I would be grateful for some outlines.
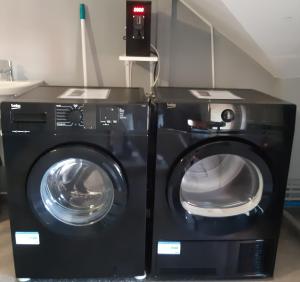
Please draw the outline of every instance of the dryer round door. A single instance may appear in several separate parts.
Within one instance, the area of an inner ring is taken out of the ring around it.
[[[77,146],[63,146],[50,151],[38,159],[34,165],[28,177],[27,190],[29,201],[39,219],[48,226],[60,224],[79,227],[92,225],[96,223],[111,221],[118,216],[123,207],[126,205],[126,198],[127,192],[126,183],[120,167],[114,159],[107,154],[87,146],[79,145]]]
[[[196,216],[207,217],[222,218],[247,214],[259,206],[264,193],[271,192],[272,188],[272,179],[270,171],[267,165],[258,153],[256,149],[250,145],[234,141],[219,141],[207,144],[200,147],[189,153],[182,158],[175,167],[169,181],[169,200],[172,205],[178,206],[190,215]]]

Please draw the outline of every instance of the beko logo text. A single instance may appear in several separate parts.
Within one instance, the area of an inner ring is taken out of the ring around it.
[[[21,109],[21,105],[19,104],[11,104],[11,109]]]

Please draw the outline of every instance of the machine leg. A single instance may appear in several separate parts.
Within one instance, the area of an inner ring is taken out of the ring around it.
[[[141,281],[146,279],[147,275],[145,271],[144,270],[144,274],[139,276],[137,276],[133,277],[137,280]]]

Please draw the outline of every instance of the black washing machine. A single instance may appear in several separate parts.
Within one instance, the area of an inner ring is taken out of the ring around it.
[[[6,180],[3,157],[3,147],[2,136],[0,136],[0,221],[3,221],[8,219],[7,210],[7,189]],[[1,97],[0,102],[1,104],[1,102],[6,99],[3,97]]]
[[[84,89],[61,87],[39,87],[11,101],[2,103],[1,108],[2,126],[6,168],[9,185],[9,202],[11,229],[16,276],[20,278],[87,278],[110,277],[129,277],[144,274],[145,264],[145,247],[148,123],[148,102],[142,90],[136,88]]]
[[[159,278],[180,279],[189,277],[215,279],[272,277],[275,260],[289,166],[294,129],[296,106],[253,90],[209,90],[177,88],[158,88],[153,104],[156,113],[151,116],[156,120],[153,135],[157,134],[156,141],[156,171],[154,193],[152,264],[151,269],[152,275]]]

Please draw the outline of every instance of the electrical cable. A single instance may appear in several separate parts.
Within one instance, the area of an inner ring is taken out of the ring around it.
[[[155,62],[154,73],[153,77],[156,77],[157,72],[157,68],[158,62]],[[157,56],[157,53],[151,50],[150,49],[150,53],[153,55]]]
[[[157,72],[157,68],[158,62],[155,62],[154,73],[153,77],[156,77]],[[156,56],[157,56],[157,53],[151,50],[150,49],[150,53]]]
[[[154,69],[154,76],[152,77],[156,77],[157,73],[157,67],[158,63],[156,61]]]
[[[156,55],[158,59],[157,64],[154,70],[154,76],[156,72],[156,68],[157,70],[157,74],[154,80],[154,82],[152,86],[153,87],[155,87],[158,82],[160,73],[160,56],[158,51],[156,47],[152,44],[151,43],[151,47],[156,53]]]

